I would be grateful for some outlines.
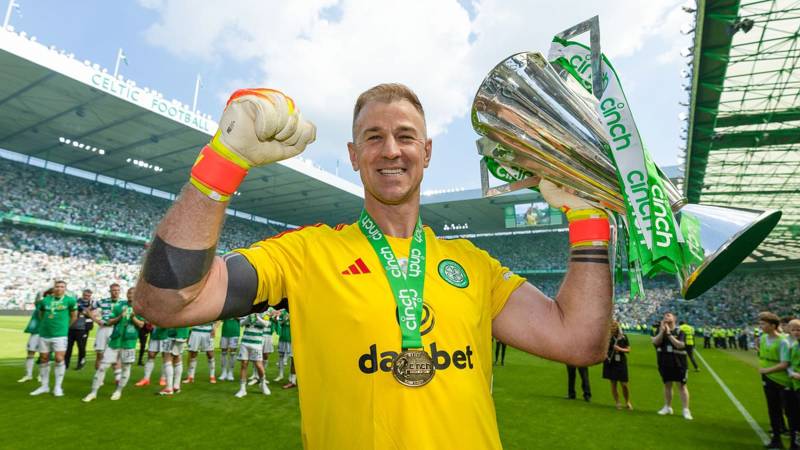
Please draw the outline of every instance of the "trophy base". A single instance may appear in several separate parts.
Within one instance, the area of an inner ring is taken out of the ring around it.
[[[782,215],[780,211],[771,210],[764,212],[757,217],[747,226],[741,229],[712,255],[706,258],[704,262],[691,273],[682,286],[682,296],[686,299],[694,299],[715,285],[732,271],[749,255],[756,249],[778,223]]]

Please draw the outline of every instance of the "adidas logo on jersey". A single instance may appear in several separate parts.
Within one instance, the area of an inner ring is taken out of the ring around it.
[[[370,269],[366,265],[361,258],[359,258],[345,270],[341,272],[344,275],[350,275],[367,274],[371,273]]]

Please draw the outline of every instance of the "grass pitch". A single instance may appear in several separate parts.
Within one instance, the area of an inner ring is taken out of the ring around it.
[[[270,384],[273,394],[266,398],[253,387],[244,399],[233,398],[239,384],[232,381],[209,385],[205,355],[199,354],[196,384],[183,387],[183,392],[170,398],[157,397],[160,359],[149,387],[137,388],[132,384],[142,377],[143,368],[135,365],[121,401],[113,402],[108,399],[113,391],[113,370],[109,370],[97,400],[87,405],[79,400],[89,391],[93,372],[94,353],[90,351],[89,364],[82,371],[68,370],[64,382],[65,398],[49,396],[31,397],[27,394],[38,386],[35,382],[15,383],[23,374],[26,317],[1,316],[0,325],[0,448],[85,448],[89,447],[130,448],[202,448],[223,447],[289,449],[301,448],[297,390],[284,390],[276,383]],[[655,364],[655,353],[646,336],[632,335],[629,365],[633,411],[615,409],[607,381],[601,378],[601,365],[590,368],[593,401],[566,400],[566,367],[508,348],[504,366],[495,369],[494,396],[502,441],[506,449],[747,449],[762,448],[761,440],[703,365],[698,373],[690,371],[689,384],[694,422],[682,419],[677,391],[672,405],[677,415],[662,417],[655,413],[662,405],[662,387]],[[766,407],[753,352],[703,350],[701,354],[762,429],[769,431]],[[271,379],[277,375],[273,353],[267,373]]]

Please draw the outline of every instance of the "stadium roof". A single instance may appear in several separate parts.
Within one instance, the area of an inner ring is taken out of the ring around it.
[[[735,206],[758,209],[780,209],[783,213],[782,219],[767,239],[751,256],[759,262],[783,261],[800,259],[800,124],[800,6],[796,0],[728,0],[707,2],[703,0],[698,2],[693,52],[691,93],[684,190],[690,202]]]
[[[173,194],[177,193],[187,179],[187,175],[197,153],[218,126],[211,118],[175,101],[166,100],[158,92],[137,86],[133,81],[115,78],[97,65],[76,60],[73,55],[40,44],[20,33],[0,29],[0,147],[33,157],[47,160]],[[360,187],[319,169],[300,157],[288,161],[256,169],[248,177],[231,203],[231,208],[290,224],[349,221],[362,203],[362,191]]]
[[[74,174],[77,169],[106,182],[104,176],[127,182],[129,188],[161,196],[176,194],[183,184],[199,149],[218,126],[209,116],[194,111],[179,102],[167,100],[155,91],[137,86],[133,81],[114,77],[101,67],[88,61],[77,61],[73,55],[41,44],[23,34],[0,28],[0,147],[29,157],[28,161],[41,165],[48,161],[67,166],[54,168]],[[256,169],[248,176],[230,205],[232,209],[285,223],[298,225],[321,222],[331,224],[352,222],[362,206],[362,188],[322,170],[302,158],[294,159]],[[478,190],[462,190],[422,196],[422,216],[438,234],[451,235],[505,232],[504,207],[511,204],[540,200],[538,194],[527,190],[484,200]]]

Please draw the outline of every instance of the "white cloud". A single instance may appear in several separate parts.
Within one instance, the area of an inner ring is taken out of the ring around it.
[[[529,50],[547,51],[551,37],[569,26],[596,14],[601,16],[603,50],[612,58],[634,55],[650,39],[668,31],[662,24],[670,11],[678,7],[675,0],[595,2],[584,0],[537,1],[513,0],[481,0],[473,2],[474,18],[456,0],[395,2],[371,0],[311,0],[292,2],[245,0],[207,3],[198,8],[198,2],[189,0],[140,0],[141,5],[157,10],[161,17],[144,33],[149,42],[183,57],[215,63],[230,58],[235,61],[252,61],[262,75],[259,84],[280,89],[294,97],[304,114],[318,125],[319,142],[314,152],[342,152],[349,135],[352,107],[357,95],[368,87],[381,82],[395,81],[407,84],[417,92],[426,108],[429,130],[432,136],[445,132],[448,126],[468,112],[474,92],[483,76],[498,62],[514,52]],[[336,20],[329,20],[331,8],[336,8]],[[242,75],[232,74],[231,79],[240,80]]]

